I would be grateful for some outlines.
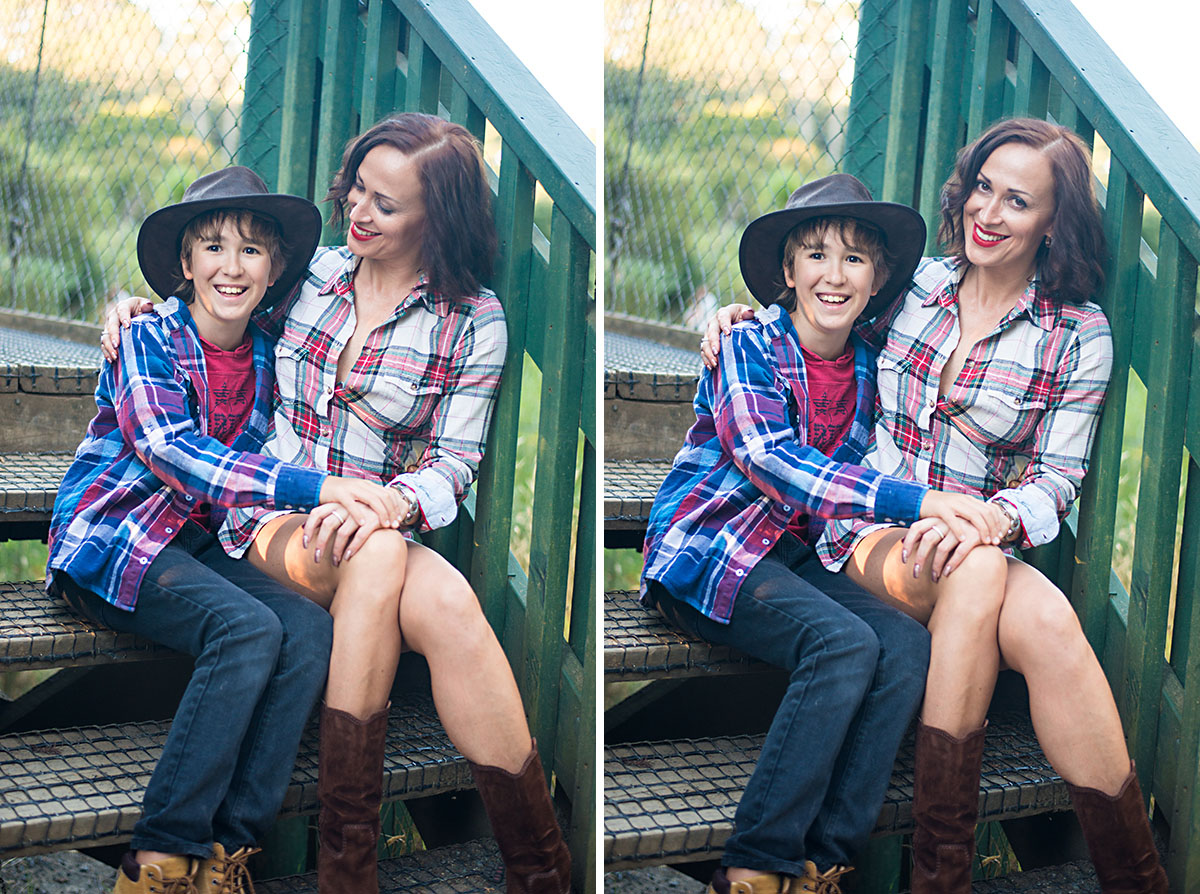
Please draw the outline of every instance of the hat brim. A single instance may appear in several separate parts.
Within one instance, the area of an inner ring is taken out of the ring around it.
[[[267,307],[284,298],[305,272],[319,242],[322,223],[319,210],[306,199],[292,195],[268,193],[184,202],[159,209],[147,217],[139,230],[137,248],[139,266],[149,286],[164,299],[177,291],[182,273],[180,262],[181,236],[189,221],[201,214],[217,209],[253,212],[275,220],[284,244],[284,268],[272,286],[268,288],[259,307]]]
[[[805,221],[821,217],[849,217],[864,221],[877,227],[885,236],[887,252],[892,268],[887,279],[868,303],[863,316],[869,318],[876,316],[909,284],[923,253],[926,239],[926,225],[919,213],[909,206],[897,203],[872,201],[829,204],[770,212],[752,221],[743,233],[739,248],[739,263],[743,278],[751,294],[764,306],[772,305],[787,287],[782,275],[783,250],[787,234]]]

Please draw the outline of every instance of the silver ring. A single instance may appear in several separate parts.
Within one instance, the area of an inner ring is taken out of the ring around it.
[[[944,538],[948,535],[948,531],[944,530],[939,526],[934,526],[933,530],[937,531],[939,535],[939,538]]]
[[[344,523],[346,520],[339,511],[335,510],[331,514],[335,516],[338,520],[339,525]]]

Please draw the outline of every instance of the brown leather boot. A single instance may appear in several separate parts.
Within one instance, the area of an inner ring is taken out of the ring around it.
[[[571,859],[560,832],[535,742],[520,771],[514,774],[498,767],[469,764],[489,819],[506,868],[507,894],[569,894]]]
[[[1131,763],[1131,770],[1116,795],[1110,796],[1094,788],[1068,786],[1072,799],[1103,894],[1168,894],[1168,881],[1153,840],[1146,809],[1136,774]]]
[[[132,853],[128,852],[123,857],[112,894],[194,894],[197,890],[194,883],[197,872],[197,861],[193,858],[181,855],[172,856],[154,864],[138,864]]]
[[[320,802],[318,869],[319,894],[378,894],[377,842],[379,837],[383,758],[388,713],[386,707],[363,721],[343,711],[323,706],[320,727],[318,795]]]
[[[731,882],[726,876],[726,867],[717,867],[705,894],[788,894],[795,890],[793,884],[796,880],[786,875],[771,872],[763,873],[742,881]],[[815,878],[815,866],[809,862],[807,865],[813,867],[813,873]]]
[[[974,832],[978,810],[980,769],[984,738],[984,726],[959,739],[942,730],[918,723],[916,738],[913,853],[911,886],[912,894],[968,894],[971,890],[971,873],[975,842]]]

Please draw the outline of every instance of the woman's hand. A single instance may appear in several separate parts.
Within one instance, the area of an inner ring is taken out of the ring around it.
[[[132,296],[121,300],[110,306],[100,338],[101,347],[104,358],[112,362],[117,359],[117,348],[120,338],[120,329],[129,327],[132,317],[153,310],[153,304],[148,298]]]
[[[360,478],[329,476],[323,482],[319,496],[319,503],[338,503],[362,524],[368,519],[359,509],[372,512],[382,527],[398,528],[410,508],[408,500],[399,490]]]
[[[715,369],[717,365],[717,357],[720,351],[720,336],[730,334],[733,324],[754,318],[755,310],[748,305],[735,303],[719,309],[709,322],[704,335],[699,342],[703,361],[708,370]]]
[[[920,511],[921,519],[909,528],[903,541],[902,560],[907,563],[912,556],[914,578],[919,576],[922,568],[928,568],[934,582],[953,571],[972,548],[980,544],[999,545],[1010,521],[999,507],[972,496],[931,490],[924,497]]]
[[[374,511],[359,503],[347,505],[338,502],[322,503],[310,513],[303,528],[303,544],[306,549],[310,543],[314,544],[313,561],[319,564],[323,554],[329,554],[332,565],[337,566],[344,560],[349,560],[373,532],[389,526],[382,523]]]

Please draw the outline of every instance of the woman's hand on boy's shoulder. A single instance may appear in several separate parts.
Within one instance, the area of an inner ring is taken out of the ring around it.
[[[709,321],[704,334],[700,340],[700,349],[704,365],[711,370],[716,368],[721,336],[730,334],[735,323],[753,319],[755,315],[754,309],[748,305],[735,303],[719,309]]]
[[[100,338],[101,347],[104,358],[111,362],[116,361],[121,328],[128,328],[134,316],[152,311],[154,304],[150,299],[137,296],[129,296],[109,306]]]

